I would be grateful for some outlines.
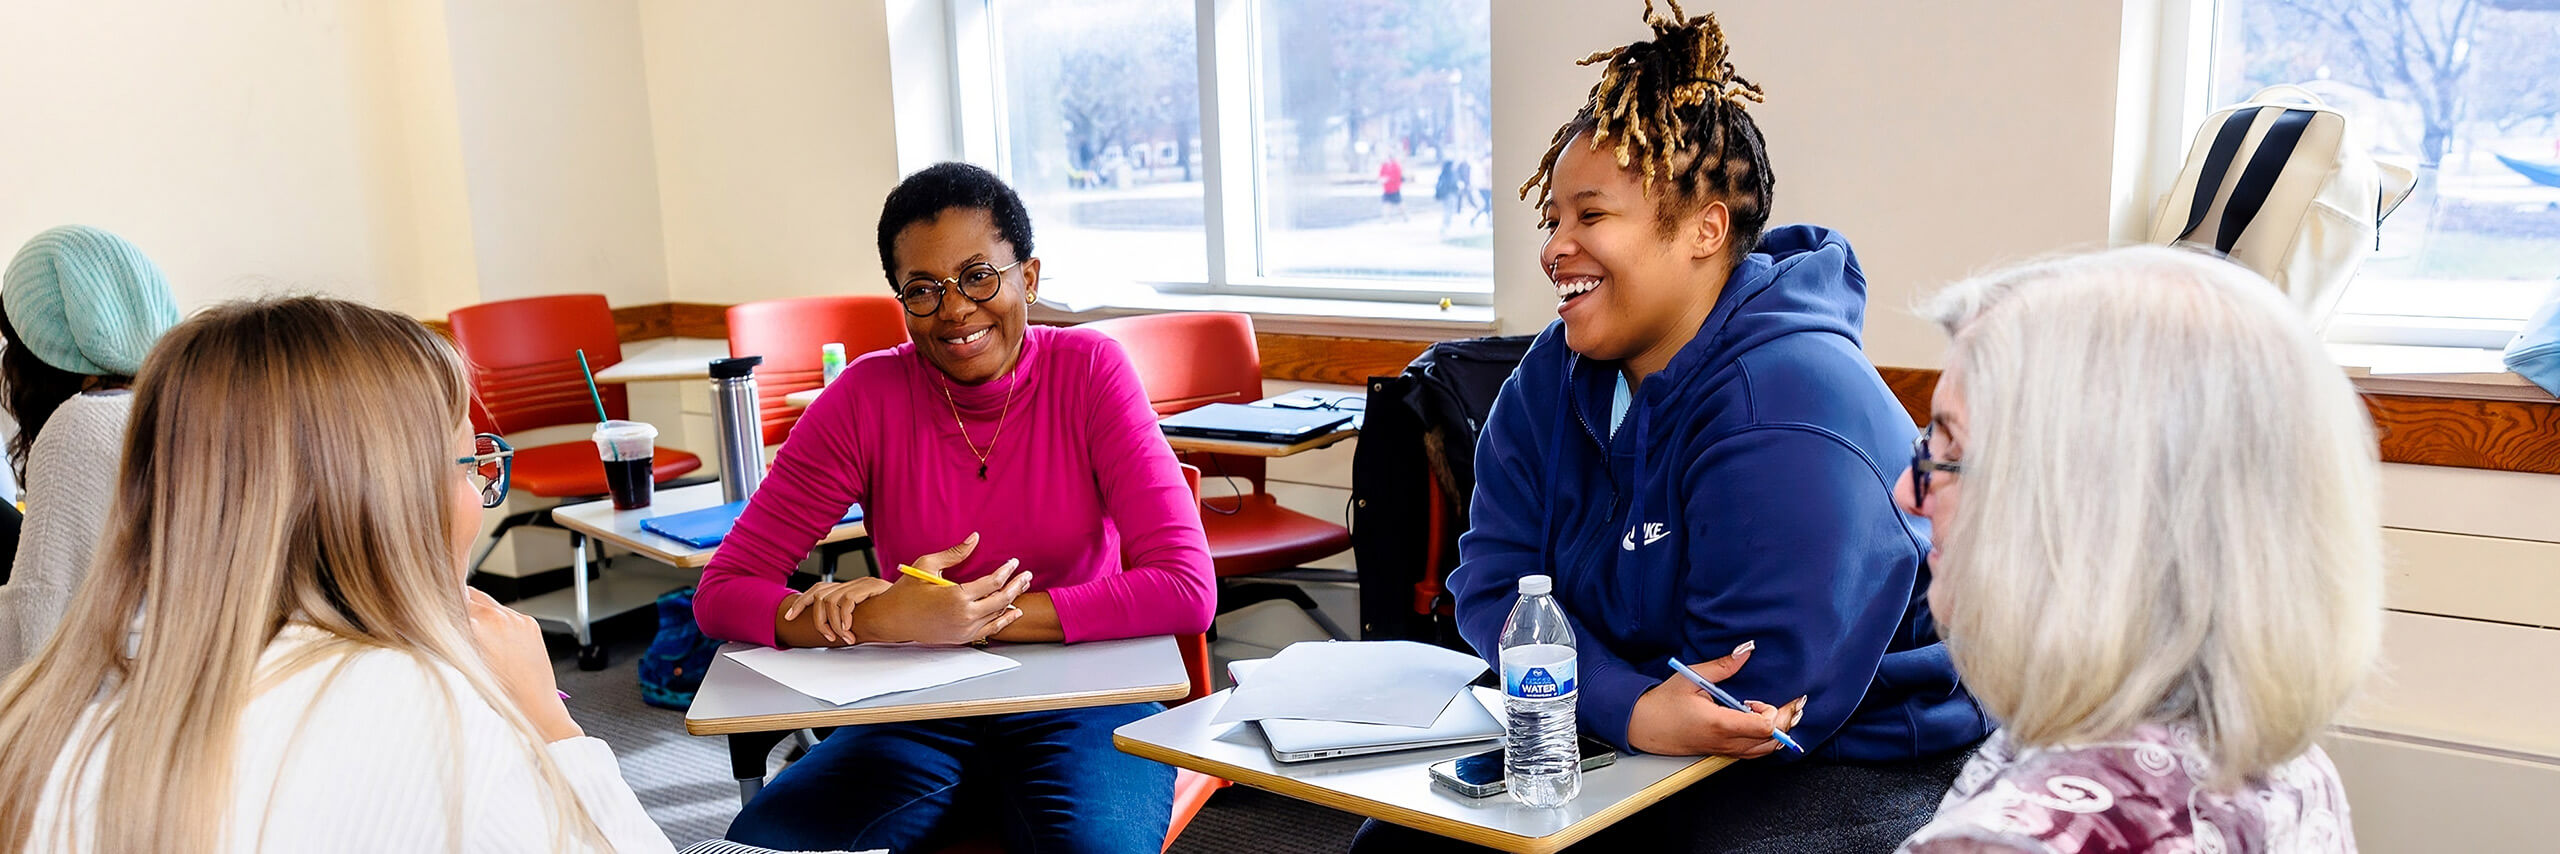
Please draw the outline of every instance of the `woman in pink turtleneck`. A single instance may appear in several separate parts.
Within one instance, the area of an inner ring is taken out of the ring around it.
[[[823,646],[878,642],[1079,641],[1204,631],[1214,612],[1213,575],[1195,503],[1124,353],[1100,333],[1027,325],[1024,309],[1037,300],[1040,269],[1026,212],[1013,190],[979,167],[947,162],[910,176],[888,196],[878,229],[882,262],[908,311],[909,344],[861,357],[809,407],[701,581],[696,620],[711,637],[781,646]],[[1114,750],[1110,731],[1161,708],[1153,703],[840,728],[766,786],[730,827],[729,839],[778,849],[923,850],[992,822],[1013,851],[1156,851],[1170,819],[1173,769]],[[860,578],[795,593],[783,582],[847,505],[859,503],[882,560],[940,572],[958,586]]]

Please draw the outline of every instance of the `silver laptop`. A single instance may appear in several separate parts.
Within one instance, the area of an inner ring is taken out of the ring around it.
[[[1258,721],[1273,758],[1282,763],[1461,744],[1498,739],[1503,735],[1502,725],[1469,690],[1453,700],[1432,725],[1425,727],[1276,718]],[[1230,677],[1241,684],[1264,660],[1232,661],[1229,666]]]

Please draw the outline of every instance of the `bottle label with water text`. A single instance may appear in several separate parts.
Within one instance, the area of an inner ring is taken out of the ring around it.
[[[1543,700],[1573,697],[1576,691],[1576,662],[1568,660],[1561,662],[1534,664],[1504,662],[1504,689],[1508,696],[1522,699]]]

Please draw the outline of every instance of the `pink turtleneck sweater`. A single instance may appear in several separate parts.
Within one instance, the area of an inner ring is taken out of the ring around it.
[[[956,545],[973,531],[982,537],[972,556],[946,574],[959,582],[981,577],[1013,557],[1035,575],[1031,589],[1050,594],[1068,642],[1205,631],[1215,613],[1213,573],[1194,499],[1160,431],[1132,366],[1117,343],[1097,332],[1032,325],[1013,371],[975,388],[953,383],[906,344],[860,357],[804,412],[753,498],[703,574],[695,602],[697,621],[708,636],[772,646],[776,608],[791,593],[783,581],[849,504],[860,504],[884,568]],[[954,405],[971,441],[989,450],[985,480],[954,419]]]

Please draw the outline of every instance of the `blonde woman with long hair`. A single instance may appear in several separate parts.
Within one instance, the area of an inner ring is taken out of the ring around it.
[[[534,622],[463,586],[463,561],[489,495],[503,496],[502,459],[483,452],[464,419],[469,391],[455,350],[412,319],[336,299],[292,298],[221,305],[170,330],[136,376],[131,428],[97,565],[42,653],[0,686],[0,851],[669,851],[600,740],[584,737],[562,705]]]
[[[2378,650],[2382,594],[2376,446],[2365,410],[2306,324],[2268,282],[2222,259],[2148,246],[2033,264],[1952,287],[1924,309],[1952,338],[1931,417],[1896,492],[1906,510],[1929,517],[1937,534],[1930,601],[1961,677],[2002,727],[1961,772],[1934,819],[1904,845],[1907,851],[2353,851],[2347,804],[2335,769],[2315,742],[2373,665]]]

